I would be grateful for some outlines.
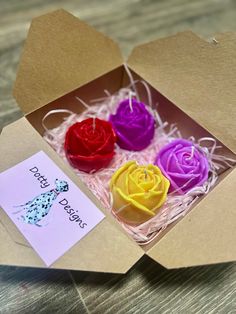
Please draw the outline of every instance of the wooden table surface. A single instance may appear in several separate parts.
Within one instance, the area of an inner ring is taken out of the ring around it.
[[[236,313],[236,263],[168,271],[146,257],[139,262],[125,275],[116,275],[7,267],[0,267],[0,313],[122,313]],[[39,0],[0,0],[0,128],[22,115],[11,94],[17,66],[24,41],[32,18],[48,11],[63,7],[112,37],[120,44],[126,56],[135,44],[151,40],[187,29],[191,29],[206,38],[211,37],[215,33],[230,30],[236,31],[236,0],[230,0],[123,0],[70,0],[66,1],[56,0],[47,1]]]

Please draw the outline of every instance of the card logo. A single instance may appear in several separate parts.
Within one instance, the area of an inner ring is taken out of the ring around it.
[[[69,190],[69,186],[67,182],[65,181],[56,179],[55,182],[55,188],[50,190],[50,191],[42,193],[31,200],[22,205],[14,206],[15,207],[21,207],[21,209],[15,212],[14,213],[14,214],[18,214],[22,212],[22,210],[26,212],[17,219],[21,220],[23,222],[40,227],[44,226],[43,225],[38,223],[46,216],[47,216],[53,204],[59,195],[59,194],[63,192],[67,192]]]

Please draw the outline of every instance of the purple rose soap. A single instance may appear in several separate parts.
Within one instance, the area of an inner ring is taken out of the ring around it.
[[[175,191],[181,194],[185,193],[197,186],[202,186],[204,182],[208,180],[209,166],[208,160],[205,155],[200,149],[195,146],[193,142],[187,140],[181,139],[176,139],[171,142],[163,147],[158,154],[155,163],[161,170],[165,176],[169,179],[170,183],[170,187],[169,192]]]
[[[117,142],[120,147],[127,150],[134,151],[138,151],[142,150],[147,147],[150,143],[154,136],[155,124],[154,118],[146,108],[145,104],[139,102],[135,99],[130,100],[126,99],[120,103],[116,112],[114,115],[110,115],[109,119],[112,124],[118,138]]]

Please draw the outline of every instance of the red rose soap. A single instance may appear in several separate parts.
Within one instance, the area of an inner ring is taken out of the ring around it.
[[[110,162],[115,154],[114,150],[116,139],[116,135],[114,131],[110,122],[98,119],[99,118],[89,118],[79,122],[75,123],[68,129],[65,137],[65,141],[64,145],[66,156],[72,166],[76,168],[85,172],[89,172],[96,171],[107,166]]]

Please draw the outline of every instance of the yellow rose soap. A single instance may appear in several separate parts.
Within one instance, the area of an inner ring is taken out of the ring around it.
[[[140,166],[134,161],[129,161],[119,168],[113,175],[110,184],[111,191],[113,196],[113,212],[123,221],[128,224],[137,225],[149,220],[157,214],[159,208],[162,206],[166,199],[170,183],[158,167],[151,164],[144,166]]]

